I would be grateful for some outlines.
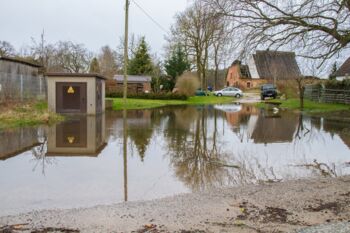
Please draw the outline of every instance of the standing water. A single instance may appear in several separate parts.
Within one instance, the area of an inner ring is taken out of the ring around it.
[[[109,204],[127,201],[148,200],[185,193],[264,182],[278,182],[283,180],[323,176],[338,176],[350,174],[350,122],[341,122],[321,117],[312,117],[298,114],[288,111],[267,111],[247,105],[229,104],[231,105],[169,107],[153,109],[128,111],[124,120],[122,112],[109,112],[97,117],[78,117],[50,127],[23,128],[0,131],[0,216],[16,214],[41,209],[87,207],[102,204]],[[123,145],[127,146],[125,155]]]

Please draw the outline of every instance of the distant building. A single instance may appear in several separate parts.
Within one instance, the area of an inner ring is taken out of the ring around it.
[[[259,86],[264,83],[283,80],[287,80],[294,79],[302,74],[301,73],[299,67],[296,60],[294,52],[268,51],[256,51],[251,57],[248,61],[248,65],[244,65],[238,60],[234,61],[228,71],[226,80],[227,82],[227,86],[233,86],[238,87],[242,89],[246,89],[255,88]]]
[[[350,79],[350,57],[349,57],[336,72],[335,74],[336,80],[341,81],[345,79]]]
[[[132,93],[136,94],[141,93],[146,93],[151,92],[151,82],[152,78],[150,76],[146,76],[128,75],[128,93]],[[118,75],[114,76],[113,80],[108,80],[106,86],[107,90],[107,93],[121,93],[123,92],[123,88],[124,76],[122,75]]]
[[[45,78],[42,73],[42,66],[36,63],[27,61],[22,59],[5,57],[0,57],[0,102],[6,100],[17,100],[40,99],[46,99],[46,83]]]

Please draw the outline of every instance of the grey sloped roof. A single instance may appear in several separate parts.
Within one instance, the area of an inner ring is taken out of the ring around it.
[[[12,57],[8,57],[0,56],[0,60],[8,61],[12,62],[19,63],[30,66],[40,68],[43,66],[39,64],[35,62],[34,62],[19,58]]]
[[[301,73],[295,57],[295,52],[270,51],[257,51],[253,56],[257,70],[261,79],[273,79],[275,76],[279,80],[288,79],[292,79],[301,76]]]
[[[335,75],[338,77],[342,76],[346,76],[350,75],[350,58],[348,58],[336,72]]]
[[[150,83],[152,78],[150,77],[152,76],[144,76],[132,75],[128,75],[128,83]],[[124,78],[124,76],[122,75],[115,75],[114,78],[117,82],[123,82]]]

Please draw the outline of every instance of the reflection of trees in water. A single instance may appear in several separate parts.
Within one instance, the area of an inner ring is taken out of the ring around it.
[[[43,134],[38,137],[38,140],[40,143],[41,144],[33,148],[32,149],[31,151],[34,158],[33,160],[35,163],[35,164],[32,170],[34,171],[38,168],[41,168],[41,171],[44,176],[45,174],[45,170],[48,165],[51,165],[55,163],[55,159],[53,158],[49,158],[46,156],[47,152],[47,139],[46,132],[43,130],[39,132],[39,134]]]
[[[239,169],[232,170],[229,174],[229,179],[231,184],[240,184],[238,185],[247,184],[254,184],[264,182],[273,182],[280,181],[280,177],[276,175],[273,167],[270,167],[266,164],[262,164],[261,159],[252,155],[252,154],[247,152],[243,152],[236,155],[229,162],[239,166]]]
[[[208,109],[202,109],[195,112],[193,108],[186,109],[180,110],[169,117],[168,126],[165,133],[169,143],[169,152],[171,163],[174,166],[177,177],[193,190],[197,191],[200,190],[215,186],[222,185],[227,176],[227,169],[233,169],[231,168],[226,168],[217,164],[225,164],[224,158],[225,156],[218,151],[217,140],[217,111],[214,112],[214,129],[208,132]]]

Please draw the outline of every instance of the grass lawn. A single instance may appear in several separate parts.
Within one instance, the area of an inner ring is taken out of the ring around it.
[[[191,97],[187,100],[160,100],[138,99],[128,99],[127,101],[127,105],[124,107],[127,109],[140,109],[153,108],[172,105],[205,105],[210,104],[229,103],[233,101],[235,99],[232,97],[227,97],[205,96],[194,96],[196,97]],[[113,98],[113,110],[122,110],[124,106],[123,106],[122,102],[123,102],[122,98]]]
[[[13,103],[0,106],[0,129],[9,128],[19,127],[24,126],[31,126],[41,124],[48,124],[57,122],[63,120],[64,118],[58,114],[52,113],[48,111],[48,107],[46,102],[35,102],[31,103]]]
[[[350,105],[340,104],[336,104],[320,103],[304,99],[304,111],[313,112],[326,112],[339,111],[343,111],[350,110]],[[266,104],[273,103],[281,104],[279,106],[282,108],[295,109],[299,109],[300,105],[300,103],[299,99],[288,99],[286,100],[270,100],[263,102],[257,104],[258,107],[266,107]]]

